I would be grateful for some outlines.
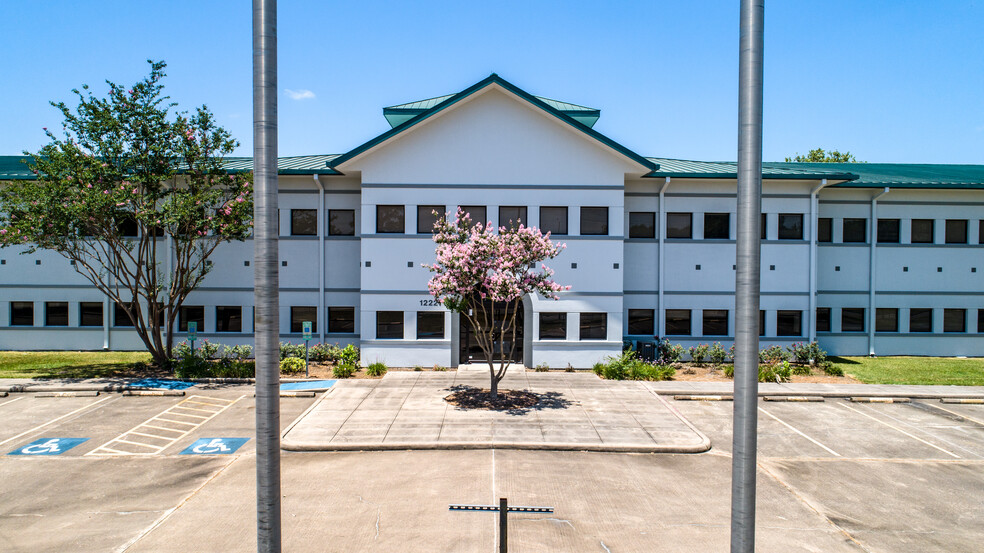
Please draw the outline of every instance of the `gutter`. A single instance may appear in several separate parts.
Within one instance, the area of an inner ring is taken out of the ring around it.
[[[319,189],[319,207],[317,219],[319,251],[319,270],[318,313],[316,318],[320,343],[324,344],[327,319],[325,307],[325,246],[324,242],[325,230],[325,188],[323,184],[320,180],[320,174],[314,174],[313,178]]]
[[[819,213],[818,206],[818,194],[820,190],[828,186],[828,179],[822,179],[819,185],[813,188],[810,193],[810,246],[809,269],[808,273],[809,277],[809,307],[807,321],[809,332],[809,343],[816,342],[816,314],[817,292],[817,277],[816,273],[817,265],[817,251],[818,217]]]
[[[874,345],[875,335],[876,308],[875,307],[875,278],[876,256],[877,228],[877,200],[890,192],[890,187],[885,186],[883,191],[873,196],[871,201],[869,231],[870,242],[869,257],[869,301],[868,324],[868,342],[869,356],[875,357],[875,349]]]
[[[664,194],[671,182],[671,177],[667,176],[659,191],[657,232],[658,240],[658,265],[657,278],[658,300],[658,316],[655,322],[656,336],[662,337],[664,333],[665,310],[664,301],[664,251],[665,221]]]

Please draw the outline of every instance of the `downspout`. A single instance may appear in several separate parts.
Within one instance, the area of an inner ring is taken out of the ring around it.
[[[320,343],[324,343],[325,339],[326,325],[325,300],[325,246],[324,242],[325,228],[324,220],[325,214],[325,189],[318,174],[314,174],[313,177],[319,188],[319,208],[317,218],[318,237],[319,247],[319,276],[318,307],[317,324],[319,332],[319,339]]]
[[[877,200],[891,191],[889,187],[885,187],[883,191],[874,196],[871,201],[870,226],[869,273],[869,302],[868,325],[868,342],[869,356],[875,356],[874,340],[875,338],[875,323],[876,319],[875,314],[875,276],[876,258],[877,226]]]
[[[810,195],[810,248],[809,271],[809,309],[807,319],[809,342],[811,343],[816,341],[816,326],[817,278],[817,264],[818,244],[817,240],[818,226],[818,192],[829,184],[827,179],[822,179],[820,184],[812,189]]]
[[[658,244],[658,268],[657,277],[658,299],[658,315],[655,322],[656,335],[662,338],[664,333],[665,308],[664,305],[664,261],[665,257],[664,253],[665,219],[664,194],[671,181],[671,177],[665,177],[665,180],[659,191],[658,220],[657,226]]]

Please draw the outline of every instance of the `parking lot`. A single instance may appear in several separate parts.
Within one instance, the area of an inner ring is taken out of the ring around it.
[[[696,455],[497,450],[443,451],[283,452],[283,548],[292,551],[495,551],[497,520],[491,513],[448,512],[450,503],[489,504],[504,496],[514,505],[553,506],[554,514],[510,514],[510,551],[725,551],[729,543],[731,402],[668,401],[712,441],[711,451]],[[17,393],[0,399],[0,551],[242,551],[255,549],[253,400],[251,387],[190,388],[183,397],[127,397],[114,393],[90,397],[42,397]],[[984,405],[955,405],[927,399],[895,404],[867,404],[829,398],[819,403],[759,402],[758,551],[976,551],[984,535]],[[285,428],[312,404],[314,399],[281,398],[281,426]]]

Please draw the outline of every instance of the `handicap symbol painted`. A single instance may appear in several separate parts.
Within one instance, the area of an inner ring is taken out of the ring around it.
[[[67,451],[88,440],[90,438],[42,438],[7,454],[10,455],[21,455],[32,456],[43,455],[47,456],[54,455],[59,455]]]
[[[248,441],[248,438],[203,438],[198,440],[180,453],[183,455],[209,455],[232,454]]]

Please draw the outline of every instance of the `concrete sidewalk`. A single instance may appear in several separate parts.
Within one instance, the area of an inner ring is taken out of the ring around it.
[[[804,383],[758,383],[758,396],[793,396],[814,395],[832,398],[863,397],[906,397],[916,399],[959,398],[984,398],[984,386],[913,385]],[[645,382],[648,388],[661,395],[733,395],[733,382],[673,381]]]
[[[460,387],[488,388],[488,371],[420,372],[391,371],[381,380],[354,380],[340,381],[283,433],[282,449],[296,451],[399,450],[414,449],[484,449],[493,448],[590,451],[692,453],[707,451],[711,442],[665,400],[647,388],[642,382],[602,380],[590,373],[545,373],[510,371],[500,384],[500,389],[525,389],[542,395],[541,402],[532,408],[501,411],[462,409],[448,404],[442,399]]]

